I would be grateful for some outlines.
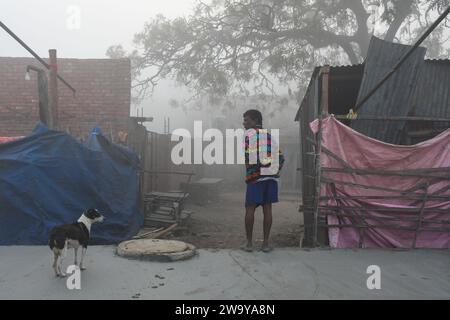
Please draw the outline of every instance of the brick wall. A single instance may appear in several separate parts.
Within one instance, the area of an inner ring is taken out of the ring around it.
[[[99,124],[106,136],[112,133],[115,140],[119,130],[127,130],[128,120],[130,112],[130,89],[131,85],[130,68],[130,61],[126,59],[68,59],[58,58],[58,72],[77,92],[74,98],[71,90],[66,87],[62,82],[58,81],[59,104],[58,102],[59,124],[61,129],[69,132],[76,137],[85,137],[95,125]],[[39,121],[37,77],[37,72],[31,71],[31,81],[25,81],[26,65],[33,65],[40,68],[45,68],[32,58],[0,57],[0,136],[19,136],[29,134]]]

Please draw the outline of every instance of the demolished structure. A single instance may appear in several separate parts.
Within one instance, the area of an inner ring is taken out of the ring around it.
[[[302,164],[303,207],[306,228],[304,246],[327,245],[337,247],[446,248],[450,247],[450,217],[447,211],[450,204],[450,165],[446,162],[450,155],[447,147],[450,134],[446,129],[450,127],[450,61],[423,60],[427,49],[418,48],[396,72],[361,108],[358,113],[347,118],[343,116],[365,96],[402,57],[412,47],[387,42],[373,37],[364,64],[340,67],[320,67],[315,69],[309,86],[296,117],[300,123]]]

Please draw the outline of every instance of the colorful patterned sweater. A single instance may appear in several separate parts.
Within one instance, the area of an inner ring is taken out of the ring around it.
[[[261,178],[266,178],[270,177],[278,179],[285,160],[281,150],[278,150],[278,158],[279,164],[278,169],[275,164],[271,169],[272,159],[272,149],[277,149],[276,141],[272,141],[272,137],[266,129],[258,129],[254,130],[248,130],[246,131],[244,147],[245,151],[246,177],[246,183],[252,183],[257,181]],[[263,159],[259,158],[264,155]],[[263,174],[261,171],[264,167]]]

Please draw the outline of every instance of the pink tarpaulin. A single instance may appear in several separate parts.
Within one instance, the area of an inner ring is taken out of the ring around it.
[[[321,187],[321,196],[332,200],[323,200],[320,206],[329,206],[339,209],[345,216],[328,216],[328,225],[366,225],[377,226],[377,228],[364,228],[362,232],[356,228],[329,228],[330,246],[336,248],[357,248],[361,239],[363,248],[411,248],[414,241],[420,211],[424,203],[422,230],[417,235],[416,248],[450,248],[450,200],[444,196],[450,196],[450,181],[424,177],[370,175],[323,171],[323,177],[336,181],[350,183],[345,185],[337,183],[324,183]],[[344,163],[322,152],[320,157],[322,168],[343,168],[347,165],[354,169],[377,169],[387,171],[393,171],[438,168],[450,168],[450,129],[433,139],[413,146],[401,146],[384,143],[358,133],[330,116],[322,121],[322,145],[346,162]],[[393,190],[414,191],[408,195],[417,199],[391,199],[401,194]],[[374,195],[377,199],[342,199],[342,197],[360,197]],[[317,120],[311,123],[312,132],[318,133],[319,122]],[[360,188],[354,185],[378,187],[391,190],[377,190]],[[352,207],[365,208],[364,219],[361,219],[360,211],[348,209]],[[412,230],[389,229],[393,226],[405,227]],[[399,208],[410,209],[406,212],[395,211]],[[423,201],[426,192],[429,200]],[[446,231],[431,231],[436,229],[446,229]],[[435,175],[443,176],[442,170]]]
[[[0,143],[5,143],[17,140],[24,138],[25,137],[21,136],[19,137],[0,137]]]

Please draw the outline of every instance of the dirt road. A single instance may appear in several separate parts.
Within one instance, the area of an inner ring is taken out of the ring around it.
[[[192,243],[199,248],[215,248],[226,249],[239,248],[245,241],[244,216],[244,192],[229,192],[220,195],[220,200],[217,202],[211,202],[204,206],[189,204],[186,208],[195,212],[187,222],[184,228],[178,229],[170,238]],[[276,248],[283,247],[298,247],[300,242],[301,233],[303,232],[303,218],[298,211],[298,201],[294,195],[290,195],[280,194],[280,203],[274,205],[273,210],[273,224],[271,234],[272,245]],[[262,242],[263,234],[262,224],[263,220],[262,208],[258,208],[255,216],[254,235],[255,246],[258,250]]]

